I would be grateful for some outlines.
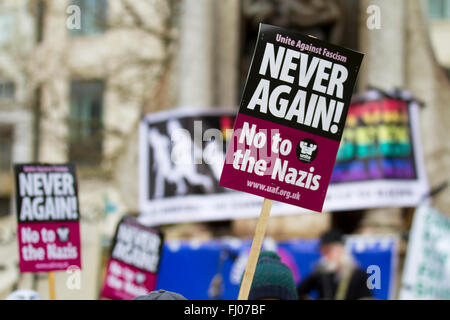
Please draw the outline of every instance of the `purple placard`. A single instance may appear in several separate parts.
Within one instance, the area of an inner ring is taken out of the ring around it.
[[[316,211],[322,211],[323,204],[342,135],[355,81],[363,55],[357,52],[321,41],[292,31],[260,23],[258,39],[240,107],[235,123],[233,137],[228,147],[225,162],[220,181],[221,186],[284,202]]]
[[[339,142],[305,132],[300,131],[271,122],[245,115],[240,113],[235,123],[235,130],[228,150],[220,183],[224,186],[234,189],[250,193],[270,199],[288,203],[316,211],[321,211],[333,167],[330,163],[330,159],[333,163],[339,146]],[[259,149],[253,144],[249,146],[244,139],[240,144],[240,137],[246,133],[245,127],[255,128],[255,137],[259,131],[267,137],[267,143]],[[278,153],[273,152],[272,146],[277,135],[281,139]],[[305,149],[303,153],[300,144],[307,144],[306,148],[315,148],[310,156]],[[292,150],[285,155],[282,154],[283,146],[290,144]],[[258,162],[267,164],[266,170],[258,170]],[[241,157],[235,153],[241,153]]]
[[[81,243],[79,217],[78,192],[75,168],[73,164],[37,164],[18,164],[14,166],[15,177],[18,230],[19,264],[20,272],[47,272],[61,270],[66,270],[70,267],[76,267],[81,269]]]
[[[107,266],[105,278],[101,296],[103,298],[118,300],[130,300],[137,296],[146,294],[155,289],[163,241],[163,235],[159,230],[142,225],[132,216],[125,216],[119,223],[113,241],[111,252],[111,256]]]
[[[157,274],[146,271],[124,263],[115,259],[110,259],[107,266],[105,281],[101,295],[104,298],[116,300],[129,300],[140,295],[144,295],[153,290],[156,286]]]
[[[52,223],[21,223],[18,227],[19,255],[20,256],[19,265],[21,272],[46,272],[58,270],[66,270],[73,265],[81,269],[80,234],[79,222],[54,222]]]

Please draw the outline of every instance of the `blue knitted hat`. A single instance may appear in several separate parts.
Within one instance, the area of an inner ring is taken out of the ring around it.
[[[262,251],[260,254],[249,295],[249,300],[257,300],[265,298],[271,298],[283,300],[296,300],[298,299],[294,277],[291,270],[285,264],[281,262],[281,259],[277,253],[270,251]]]

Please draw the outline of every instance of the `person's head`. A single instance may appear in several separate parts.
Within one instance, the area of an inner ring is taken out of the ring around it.
[[[187,300],[185,297],[178,293],[162,290],[164,289],[160,289],[158,290],[152,291],[146,295],[137,296],[132,300]]]
[[[262,300],[266,299],[285,300],[297,300],[296,284],[292,272],[287,265],[281,262],[281,259],[276,252],[269,251],[261,251],[255,271],[248,299],[251,300]]]
[[[39,294],[36,291],[28,289],[20,289],[13,292],[5,298],[7,299],[5,300],[41,300],[41,298]]]
[[[320,239],[320,245],[319,250],[322,257],[329,263],[338,266],[340,265],[345,249],[344,241],[342,233],[336,230],[331,230],[323,233]]]

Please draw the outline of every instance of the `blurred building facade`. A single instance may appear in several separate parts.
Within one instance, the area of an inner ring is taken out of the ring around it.
[[[32,133],[33,121],[33,116],[30,110],[30,93],[27,82],[26,71],[26,58],[33,48],[34,42],[33,18],[27,10],[27,1],[18,1],[10,0],[0,2],[0,249],[1,270],[0,274],[0,292],[5,295],[13,286],[18,278],[17,263],[17,247],[15,229],[15,217],[12,213],[14,209],[13,191],[14,187],[11,171],[11,163],[30,162],[33,157],[33,137]]]
[[[31,51],[33,44],[32,18],[27,13],[24,1],[4,1],[0,7],[0,23],[1,27],[0,42],[2,49],[0,53],[0,176],[0,217],[6,216],[12,209],[11,195],[13,191],[13,181],[10,172],[11,163],[32,160],[32,133],[29,129],[32,125],[32,116],[29,110],[29,94],[26,81],[25,64],[26,55]]]
[[[421,111],[422,139],[428,176],[432,188],[450,178],[450,140],[446,139],[446,130],[450,122],[449,105],[450,97],[448,72],[450,65],[448,37],[450,21],[450,1],[446,0],[361,0],[320,1],[236,0],[221,1],[205,0],[57,0],[8,0],[0,3],[0,40],[0,207],[2,237],[11,239],[6,250],[1,249],[0,256],[9,256],[7,271],[0,271],[0,294],[7,294],[13,286],[37,288],[44,298],[47,294],[46,278],[33,279],[30,275],[18,276],[15,264],[18,260],[14,231],[15,225],[11,163],[32,161],[49,162],[76,162],[82,218],[83,259],[82,286],[80,290],[69,290],[65,285],[68,275],[63,272],[57,273],[57,296],[61,299],[97,299],[101,281],[102,238],[110,237],[122,213],[138,212],[138,124],[142,114],[170,108],[201,108],[222,107],[237,108],[249,66],[259,21],[298,30],[366,53],[359,78],[358,91],[370,86],[387,90],[397,87],[408,89],[426,105]],[[334,225],[352,226],[349,232],[368,233],[397,233],[408,229],[404,209],[385,208],[350,214],[346,213],[273,217],[266,235],[279,239],[298,237],[314,237]],[[215,236],[211,224],[178,225],[168,229],[169,237]],[[256,223],[255,219],[229,221],[229,234],[242,237],[252,237]],[[435,199],[434,204],[444,212],[450,213],[450,191],[446,190]],[[372,6],[379,9],[380,25],[372,28],[367,23],[374,12],[367,9]]]
[[[14,49],[4,46],[0,60],[1,72],[0,91],[6,96],[14,95],[14,99],[2,99],[0,123],[2,132],[2,163],[6,161],[1,190],[1,205],[10,213],[4,218],[5,234],[15,229],[15,217],[13,207],[13,183],[10,168],[12,163],[29,161],[56,163],[71,161],[77,164],[80,199],[83,267],[80,290],[69,290],[65,284],[69,274],[62,272],[56,273],[57,295],[58,299],[97,299],[101,283],[101,238],[103,234],[110,236],[118,220],[123,213],[137,211],[137,125],[144,109],[152,109],[156,105],[155,92],[159,92],[169,66],[172,37],[171,30],[173,3],[169,1],[108,1],[104,0],[24,1],[3,1],[0,13],[0,23],[7,24],[15,34],[2,29],[8,36],[1,35],[0,41],[9,40]],[[14,282],[16,287],[37,289],[45,299],[48,295],[46,276],[19,275],[16,271],[7,275],[9,282],[0,281],[0,294],[5,295]],[[17,269],[17,245],[13,239],[10,250],[0,252],[12,261],[13,270]],[[10,144],[8,153],[3,153],[3,147]],[[159,105],[155,110],[167,107]],[[14,50],[20,50],[21,57]],[[107,211],[113,214],[105,216]]]

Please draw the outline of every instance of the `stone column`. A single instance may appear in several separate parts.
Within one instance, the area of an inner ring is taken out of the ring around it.
[[[404,88],[405,84],[405,64],[404,60],[405,54],[405,12],[406,6],[404,0],[393,1],[381,0],[365,0],[361,3],[360,36],[361,50],[365,55],[359,75],[360,87],[362,91],[371,86],[385,90],[390,90],[394,88]],[[401,208],[381,208],[367,210],[366,214],[361,223],[361,232],[378,233],[387,233],[398,232],[403,226],[401,214]],[[370,16],[367,12],[367,8],[373,5],[379,9],[381,28],[368,29],[367,21]]]
[[[69,69],[70,37],[66,28],[66,22],[67,16],[66,11],[69,1],[46,1],[46,6],[43,41],[36,46],[29,63],[30,82],[42,85],[42,119],[40,124],[41,134],[41,140],[38,161],[51,163],[67,161],[68,155],[67,147],[69,130],[68,125],[68,117],[70,113],[70,81],[72,74]],[[85,200],[90,194],[93,198],[97,198],[99,193],[84,191],[87,179],[80,175],[78,169],[79,185],[79,196],[86,198],[80,200],[82,249],[81,248],[82,257],[81,286],[79,290],[69,288],[66,284],[70,274],[64,271],[55,273],[55,287],[57,299],[97,299],[99,290],[97,283],[101,249],[100,236],[100,226],[95,219],[86,220],[92,213],[93,206]],[[37,283],[37,290],[44,299],[48,298],[48,282],[46,277],[41,277]],[[32,279],[25,279],[25,284],[30,283]],[[24,278],[30,277],[27,273]]]
[[[214,31],[213,0],[184,0],[182,8],[180,26],[179,73],[179,94],[178,105],[181,107],[193,107],[202,108],[211,107],[213,103],[214,92],[213,75],[213,33]]]
[[[381,89],[388,90],[397,87],[402,87],[405,83],[405,66],[404,62],[405,52],[405,0],[394,1],[382,0],[365,0],[361,2],[360,36],[361,50],[365,55],[359,76],[360,88],[365,89],[367,85],[375,86]],[[368,6],[374,6],[379,9],[381,28],[368,29],[367,21],[371,14],[367,13]]]
[[[214,106],[221,107],[236,107],[239,103],[238,90],[239,50],[240,24],[240,9],[238,0],[229,0],[225,1],[219,1],[215,2],[215,13],[216,19],[215,24],[214,49],[215,47],[214,80],[216,86],[215,91]]]
[[[428,22],[426,16],[425,7],[420,0],[408,1],[408,34],[407,53],[405,57],[407,72],[407,81],[408,89],[425,104],[420,112],[422,149],[424,154],[427,177],[431,187],[436,187],[446,181],[450,181],[450,141],[448,137],[448,125],[450,121],[450,111],[449,107],[450,95],[450,82],[443,69],[436,60],[436,53],[431,45]],[[450,215],[450,187],[442,192],[432,199],[432,204],[443,213]]]
[[[43,34],[43,41],[36,48],[33,54],[30,73],[32,74],[32,81],[42,84],[42,116],[40,126],[41,133],[40,140],[39,161],[52,163],[57,162],[63,162],[67,161],[67,153],[68,129],[67,122],[70,108],[69,101],[70,89],[68,83],[69,77],[65,58],[67,41],[66,16],[67,1],[46,1],[45,20]]]

